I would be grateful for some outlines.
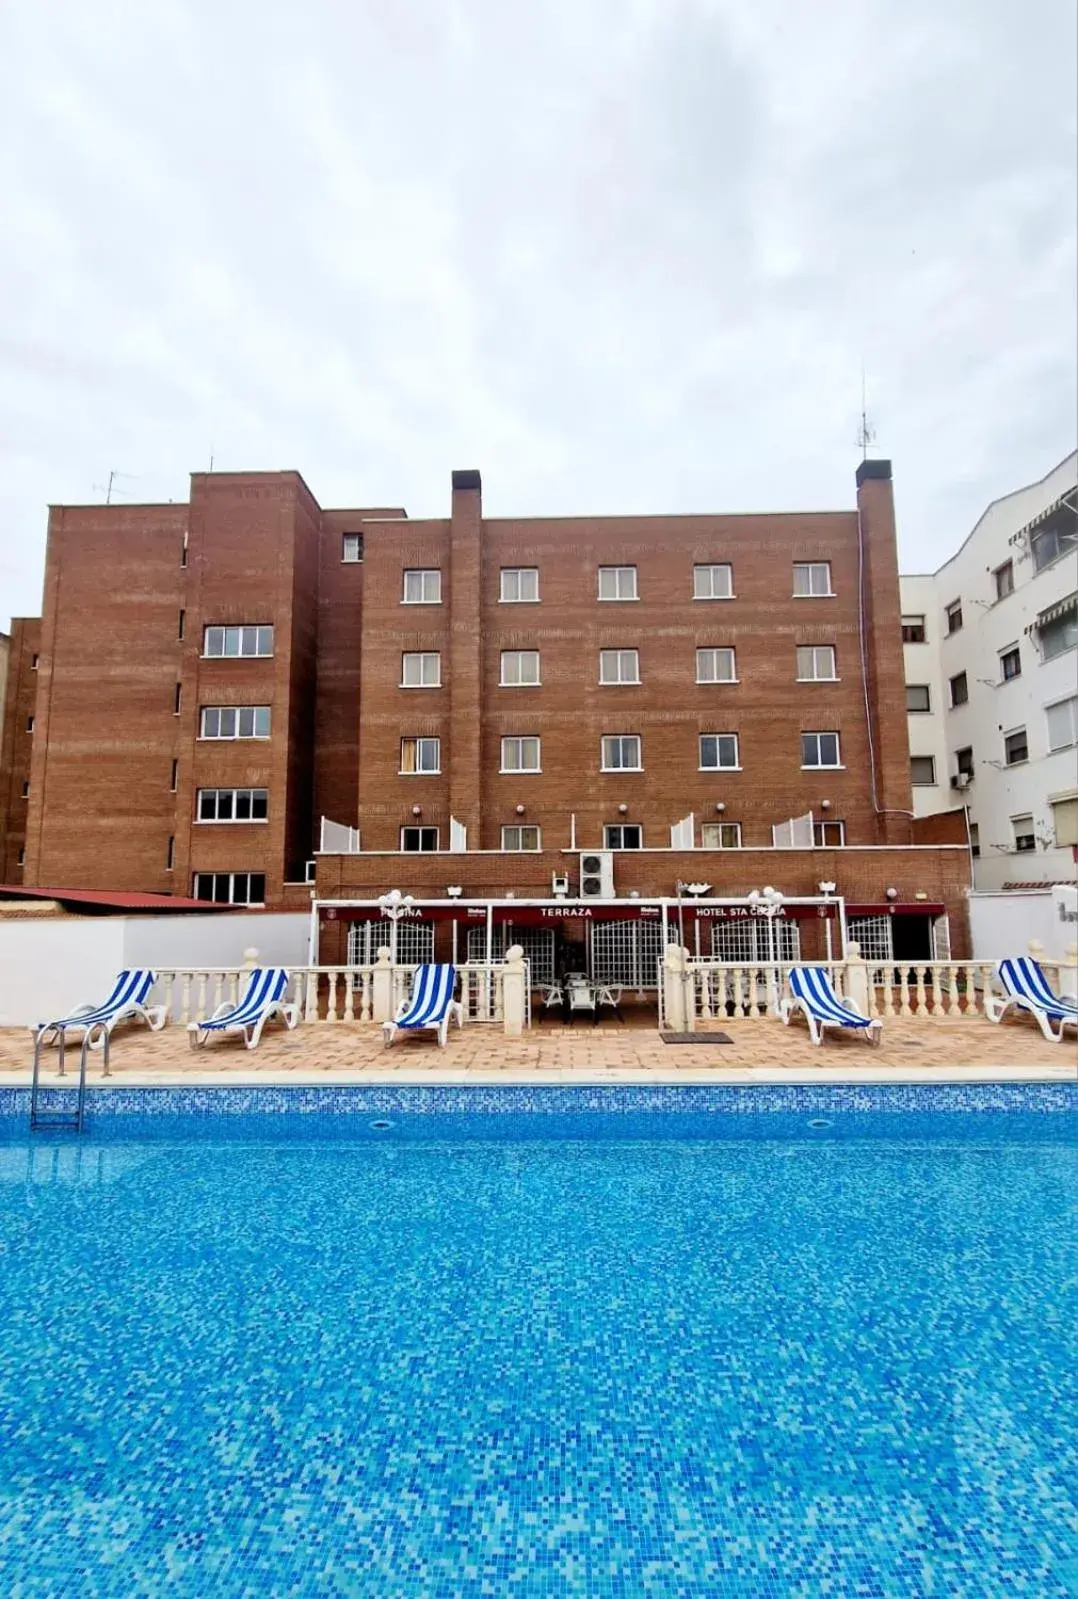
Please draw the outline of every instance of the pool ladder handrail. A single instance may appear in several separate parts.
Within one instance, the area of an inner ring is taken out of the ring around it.
[[[76,1105],[73,1112],[61,1110],[44,1112],[39,1109],[41,1052],[45,1033],[51,1029],[41,1028],[35,1037],[30,1102],[30,1131],[64,1129],[82,1133],[85,1126],[86,1075],[92,1028],[84,1031],[80,1055]],[[57,1031],[59,1042],[58,1076],[64,1077],[66,1042],[66,1029],[60,1027]],[[105,1028],[103,1042],[103,1063],[106,1076],[108,1072],[110,1043],[109,1032]]]

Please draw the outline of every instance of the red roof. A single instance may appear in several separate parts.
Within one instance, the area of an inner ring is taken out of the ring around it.
[[[30,887],[0,884],[0,899],[41,899],[118,911],[198,911],[203,912],[233,909],[234,907],[196,899],[150,893],[66,888],[60,887]]]

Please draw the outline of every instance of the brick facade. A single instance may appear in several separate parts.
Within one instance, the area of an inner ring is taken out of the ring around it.
[[[618,892],[671,893],[679,873],[733,895],[768,881],[791,893],[830,877],[849,898],[877,900],[885,885],[959,908],[969,863],[963,850],[913,849],[893,498],[889,463],[864,462],[850,510],[776,515],[485,519],[478,471],[453,473],[449,518],[409,520],[399,508],[322,511],[298,473],[194,475],[188,506],[54,508],[50,518],[26,855],[26,882],[191,893],[197,873],[264,875],[268,905],[283,908],[305,904],[304,863],[315,855],[320,816],[360,829],[363,856],[318,858],[319,894],[464,884],[467,893],[549,893],[553,873],[576,875],[569,847],[600,847],[606,826],[641,827],[645,849],[616,856]],[[846,850],[771,851],[772,825],[807,812],[845,827]],[[267,790],[267,821],[197,821],[197,792],[210,787]],[[199,736],[203,707],[270,706],[271,737],[215,740]],[[257,658],[207,657],[206,627],[273,626],[273,655]],[[672,853],[670,828],[692,812],[698,846],[704,824],[740,823],[743,849]],[[599,751],[605,735],[639,736],[643,770],[602,771]],[[598,680],[601,649],[637,650],[641,681],[612,687]],[[835,680],[797,681],[797,645],[833,646]],[[694,598],[694,565],[727,563],[733,570],[731,598]],[[839,733],[840,765],[803,769],[801,733]],[[502,771],[502,738],[539,737],[541,771]],[[539,651],[539,683],[512,687],[500,681],[503,651]],[[700,736],[737,735],[737,769],[700,770]],[[696,649],[734,649],[735,681],[697,682]],[[538,602],[504,603],[500,572],[508,567],[538,570]],[[402,687],[402,656],[413,651],[439,655],[438,686]],[[437,771],[402,772],[402,739],[439,739]],[[599,567],[634,567],[637,598],[599,599]],[[795,598],[794,563],[827,563],[831,592]],[[541,853],[500,854],[503,826],[541,828]],[[437,828],[439,854],[398,854],[404,827]],[[405,571],[438,572],[438,596],[404,604]],[[362,560],[342,560],[345,537],[362,539]],[[449,855],[452,822],[467,852]]]
[[[14,618],[10,636],[3,639],[3,679],[0,683],[0,883],[17,884],[23,880],[31,766],[34,737],[30,724],[36,710],[42,623],[37,618]]]

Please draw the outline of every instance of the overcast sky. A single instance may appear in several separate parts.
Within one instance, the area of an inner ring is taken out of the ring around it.
[[[863,359],[878,452],[894,459],[903,566],[930,570],[952,552],[989,500],[1047,472],[1076,442],[1075,0],[633,0],[304,0],[2,0],[0,19],[0,620],[39,608],[47,503],[94,500],[114,468],[119,499],[185,499],[190,470],[299,468],[323,505],[403,504],[412,515],[447,515],[451,468],[479,466],[489,515],[829,508],[852,504]]]

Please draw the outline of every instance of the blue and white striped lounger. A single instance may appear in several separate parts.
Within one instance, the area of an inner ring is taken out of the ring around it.
[[[1037,1021],[1045,1037],[1054,1042],[1061,1042],[1066,1026],[1078,1028],[1078,1003],[1068,997],[1056,995],[1050,987],[1041,965],[1033,957],[1017,957],[998,962],[996,974],[1005,991],[1003,998],[986,989],[984,997],[986,1016],[997,1024],[1012,1007],[1028,1010]],[[1052,1022],[1058,1023],[1058,1031],[1052,1031]]]
[[[808,966],[791,968],[789,975],[791,997],[783,1000],[779,1011],[786,1026],[798,1010],[804,1012],[813,1044],[821,1045],[825,1028],[833,1027],[863,1031],[869,1042],[879,1043],[882,1036],[882,1022],[864,1016],[851,1000],[838,998],[826,969]]]
[[[281,968],[257,968],[251,971],[244,994],[237,1004],[227,1002],[219,1006],[211,1017],[188,1024],[189,1043],[193,1048],[205,1044],[212,1034],[242,1033],[246,1047],[252,1050],[258,1046],[264,1026],[271,1019],[279,1017],[290,1030],[298,1024],[299,1006],[283,1000],[289,983],[289,971]]]
[[[119,1022],[130,1020],[144,1021],[155,1032],[165,1025],[167,1015],[165,1006],[148,1006],[146,1002],[156,980],[156,974],[150,969],[131,969],[121,971],[108,998],[100,1005],[86,1004],[76,1007],[68,1016],[39,1024],[33,1030],[36,1038],[46,1047],[57,1042],[62,1032],[78,1031],[89,1036],[89,1047],[100,1049],[106,1037]]]
[[[462,1025],[463,1014],[462,1007],[454,998],[456,983],[456,972],[452,965],[428,965],[420,965],[415,972],[411,997],[400,1006],[396,1019],[383,1022],[384,1044],[391,1044],[398,1030],[420,1030],[429,1028],[436,1032],[440,1047],[446,1046],[450,1017],[455,1017],[458,1027]]]

